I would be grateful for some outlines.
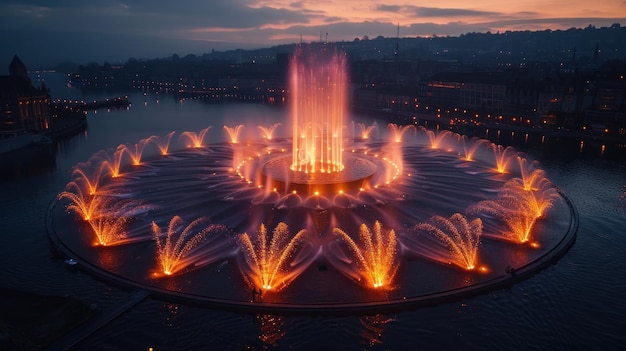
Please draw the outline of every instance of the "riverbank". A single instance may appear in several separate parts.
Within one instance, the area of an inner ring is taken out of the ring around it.
[[[44,134],[48,137],[54,141],[67,137],[74,135],[83,130],[87,127],[87,120],[86,113],[82,111],[75,112],[64,114],[54,120],[53,119],[52,128],[45,132]]]
[[[538,134],[553,138],[567,138],[588,141],[602,142],[612,144],[626,144],[626,137],[622,137],[611,135],[606,135],[594,133],[547,127],[537,127],[497,123],[491,122],[466,121],[458,118],[450,117],[441,117],[434,113],[423,113],[396,111],[389,111],[351,106],[355,112],[366,114],[378,118],[386,120],[392,123],[405,125],[410,124],[422,125],[435,123],[448,126],[446,129],[450,129],[461,134],[472,134],[467,131],[492,129],[504,132],[516,132],[534,134]]]

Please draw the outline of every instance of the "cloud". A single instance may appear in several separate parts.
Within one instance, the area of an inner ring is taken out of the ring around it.
[[[470,9],[450,8],[424,7],[405,5],[379,5],[375,8],[380,11],[396,13],[412,13],[419,17],[475,17],[496,16],[500,16],[503,14],[499,12],[471,10]]]
[[[124,60],[129,57],[146,58],[192,53],[199,54],[210,51],[240,48],[248,49],[300,42],[301,36],[304,41],[319,40],[320,33],[328,33],[328,41],[348,41],[365,36],[395,37],[399,22],[402,37],[459,35],[463,33],[510,30],[535,30],[607,25],[626,22],[626,18],[576,17],[558,18],[559,14],[545,15],[534,11],[545,11],[520,2],[516,3],[517,7],[507,6],[485,10],[461,8],[461,4],[445,8],[445,0],[440,1],[441,7],[411,6],[400,0],[388,0],[384,5],[365,0],[346,0],[341,2],[330,0],[177,0],[169,1],[140,0],[0,0],[0,46],[4,48],[3,55],[19,54],[27,62],[27,55],[44,60],[69,59],[103,61]]]
[[[489,16],[500,16],[503,14],[498,12],[472,10],[466,9],[444,8],[418,7],[416,7],[415,10],[416,15],[423,17],[456,17],[461,16],[465,17],[470,16],[480,17]]]

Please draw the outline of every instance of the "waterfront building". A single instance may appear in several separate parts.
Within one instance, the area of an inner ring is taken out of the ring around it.
[[[35,87],[29,78],[27,69],[23,62],[15,55],[9,66],[9,74],[0,76],[0,133],[2,137],[11,137],[27,133],[41,133],[47,131],[50,127],[50,121],[51,117],[50,108],[50,96],[49,91],[43,83],[40,87]]]

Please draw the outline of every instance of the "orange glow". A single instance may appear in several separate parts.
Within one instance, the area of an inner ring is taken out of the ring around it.
[[[210,130],[211,126],[210,126],[206,128],[197,133],[188,131],[182,132],[179,138],[187,138],[190,144],[187,144],[188,147],[198,148],[202,147],[204,143],[204,139],[208,131]]]
[[[471,140],[470,141],[468,137],[464,136],[462,138],[463,144],[464,156],[464,160],[468,161],[468,162],[472,161],[475,153],[478,149],[478,148],[487,143],[488,143],[488,140],[484,139],[479,139],[475,138]]]
[[[262,136],[263,138],[267,140],[272,140],[274,137],[275,130],[281,125],[283,124],[279,123],[274,123],[272,126],[268,127],[263,126],[259,126],[257,127],[261,130]]]
[[[96,245],[108,246],[120,242],[126,237],[125,226],[128,222],[128,218],[123,216],[119,217],[114,216],[112,217],[99,217],[89,222],[97,238]]]
[[[422,241],[431,238],[435,239],[439,245],[445,248],[445,250],[441,250],[431,247],[424,254],[428,257],[441,263],[450,263],[467,270],[472,270],[477,266],[478,248],[482,231],[482,222],[479,217],[469,221],[460,213],[456,213],[449,218],[445,218],[440,216],[433,216],[426,222],[415,225],[413,229],[414,233],[418,236],[416,245],[424,245]]]
[[[348,246],[356,257],[358,266],[363,277],[368,287],[376,289],[381,288],[391,289],[390,288],[397,269],[398,252],[395,231],[391,229],[384,233],[380,221],[375,221],[373,228],[373,232],[363,223],[359,228],[359,236],[362,246],[359,246],[349,235],[339,228],[334,228],[333,233],[339,236]]]
[[[153,136],[149,139],[155,142],[160,151],[161,155],[166,156],[169,152],[169,147],[172,138],[175,133],[174,131],[173,131],[166,135],[166,136],[162,141],[158,136]]]
[[[365,126],[365,124],[363,123],[357,123],[358,128],[359,127],[361,139],[365,140],[369,139],[373,131],[377,128],[377,124],[373,123],[373,124],[369,126]]]
[[[392,123],[391,122],[388,126],[388,127],[392,134],[391,138],[394,142],[398,143],[402,142],[403,136],[408,130],[413,130],[416,128],[412,125],[408,125],[402,126]]]
[[[503,239],[519,243],[529,242],[532,238],[532,229],[537,219],[542,218],[546,212],[560,196],[555,188],[549,181],[542,170],[533,169],[534,165],[527,166],[525,159],[519,159],[522,178],[512,178],[503,185],[496,199],[482,201],[470,207],[469,213],[484,213],[494,215],[501,221],[500,233]]]
[[[107,201],[111,201],[109,197],[89,194],[75,181],[67,183],[66,190],[60,193],[58,197],[60,199],[68,199],[71,203],[67,206],[67,210],[75,212],[77,214],[86,221],[88,221],[95,217],[95,215],[99,213],[99,209],[104,208]]]
[[[517,151],[512,147],[505,147],[501,145],[492,144],[492,149],[495,157],[496,169],[498,173],[502,174],[507,172],[509,163],[513,157],[518,155]]]
[[[157,247],[156,254],[157,259],[160,268],[160,272],[166,275],[171,275],[179,273],[192,263],[188,256],[192,250],[200,244],[205,239],[207,235],[219,228],[217,226],[207,224],[208,220],[204,217],[197,218],[185,227],[184,222],[180,216],[174,216],[170,221],[169,225],[166,232],[162,232],[159,226],[153,221],[151,226],[153,237]]]
[[[112,178],[116,178],[121,175],[120,170],[122,164],[122,160],[126,149],[124,145],[120,145],[113,154],[110,154],[105,152],[101,152],[96,155],[104,160],[102,162],[102,167],[107,169],[109,173]]]
[[[239,141],[241,131],[244,127],[244,125],[238,125],[234,127],[224,126],[224,131],[225,129],[229,137],[230,142],[234,144],[238,143],[240,140]]]
[[[238,242],[241,248],[247,267],[245,274],[255,288],[261,288],[265,290],[279,290],[288,285],[299,273],[297,269],[287,269],[289,263],[293,258],[294,253],[303,236],[306,234],[306,230],[301,230],[295,235],[291,237],[288,226],[281,222],[275,228],[270,238],[267,232],[265,225],[262,223],[256,236],[251,236],[245,233],[238,236]]]
[[[89,195],[93,195],[97,194],[99,184],[102,178],[103,166],[95,167],[96,171],[89,175],[87,174],[89,165],[84,163],[80,163],[73,167],[72,176],[74,177],[74,181],[84,185],[84,187]]]
[[[134,165],[140,165],[143,152],[146,146],[151,139],[152,138],[146,138],[148,139],[143,139],[138,142],[131,147],[124,145],[123,144],[124,149],[131,159],[131,163]]]
[[[340,54],[335,54],[329,57],[307,53],[297,50],[291,64],[291,86],[293,98],[291,104],[291,118],[293,122],[292,160],[291,169],[295,171],[314,173],[318,171],[325,173],[333,173],[343,170],[343,128],[347,105],[347,63],[345,57]]]

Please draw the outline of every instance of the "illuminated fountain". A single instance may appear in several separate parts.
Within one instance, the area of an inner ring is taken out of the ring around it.
[[[74,168],[72,178],[51,209],[48,226],[52,240],[62,253],[77,259],[83,268],[127,285],[210,305],[254,311],[364,309],[384,309],[393,306],[419,305],[511,284],[505,267],[516,267],[516,279],[541,269],[573,243],[578,217],[566,197],[548,180],[546,172],[520,152],[478,139],[470,139],[448,131],[431,131],[415,125],[388,124],[387,128],[347,120],[347,58],[334,52],[311,53],[299,48],[291,63],[289,120],[249,129],[245,124],[223,126],[220,142],[206,142],[211,126],[201,130],[147,137],[136,144],[122,144],[114,150],[102,151]],[[281,126],[292,136],[276,137]],[[256,129],[258,137],[249,136]]]

